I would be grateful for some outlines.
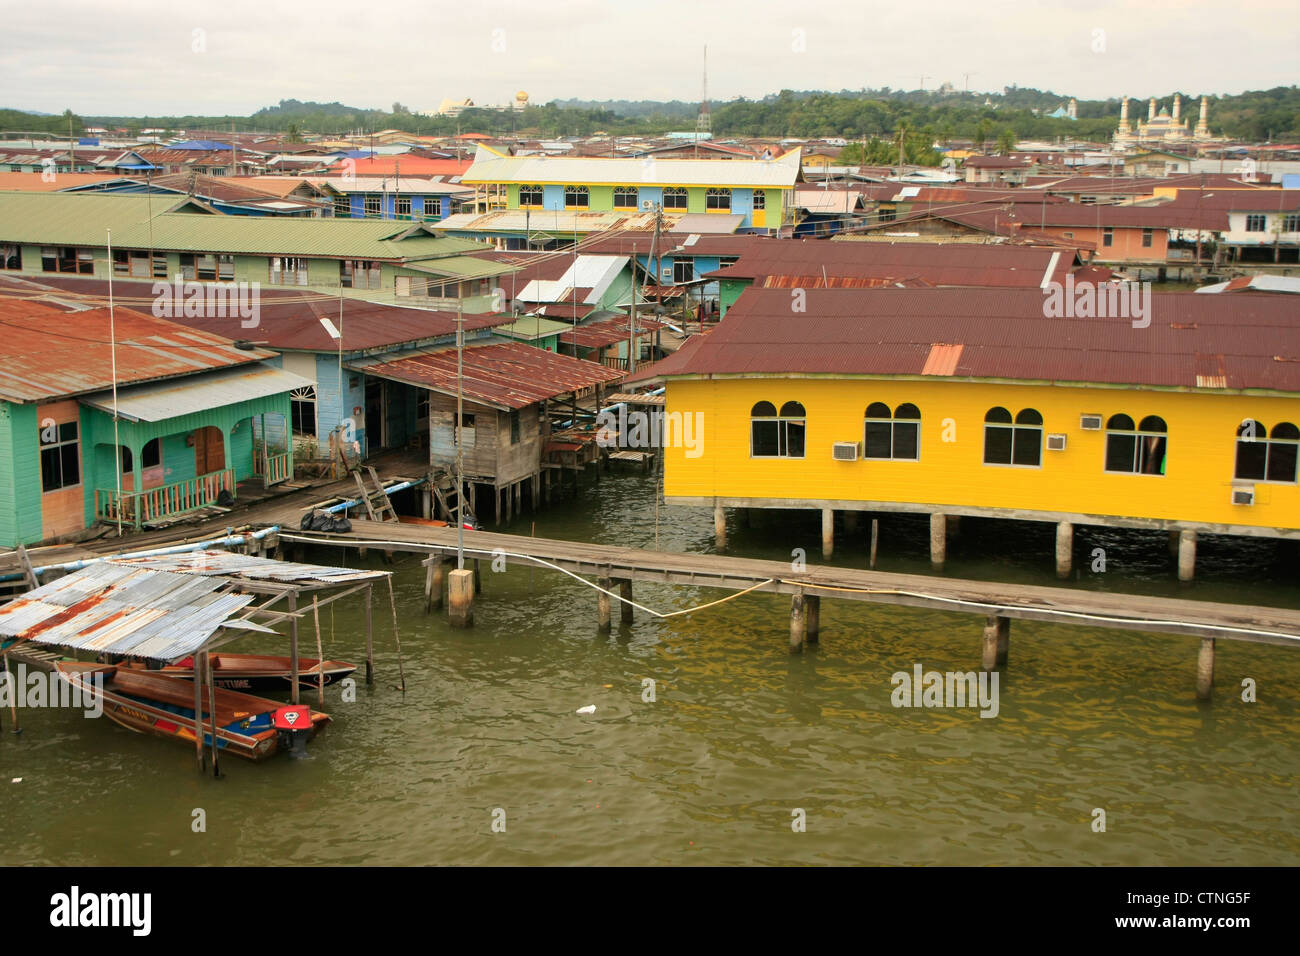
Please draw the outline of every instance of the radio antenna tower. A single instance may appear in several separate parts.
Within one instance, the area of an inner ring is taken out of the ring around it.
[[[702,98],[696,126],[697,141],[701,138],[707,138],[699,134],[711,134],[711,116],[707,85],[707,44],[704,48]]]

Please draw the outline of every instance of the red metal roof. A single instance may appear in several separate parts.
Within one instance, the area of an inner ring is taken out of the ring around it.
[[[562,355],[529,345],[514,342],[465,347],[463,358],[463,394],[470,401],[505,409],[517,409],[560,395],[599,384],[621,380],[625,373],[593,362]],[[373,364],[355,363],[351,365],[369,375],[395,380],[450,395],[457,393],[457,355],[454,347]]]
[[[175,377],[206,370],[239,365],[274,357],[274,353],[259,349],[239,350],[227,338],[187,328],[167,320],[118,306],[114,311],[112,336],[109,309],[100,308],[77,312],[24,299],[0,297],[0,337],[4,342],[5,361],[0,364],[0,399],[24,403],[71,397],[113,387],[113,350],[110,343],[115,339],[118,386]]]
[[[994,286],[1038,288],[1045,278],[1061,282],[1074,263],[1073,253],[1041,247],[989,245],[965,243],[887,243],[789,239],[765,239],[742,252],[736,263],[706,274],[704,278],[727,278],[761,280],[765,277],[805,276],[827,276],[827,280],[845,278],[886,280],[892,283],[915,278],[931,285],[960,286]]]
[[[675,367],[659,370],[658,375],[753,374],[923,375],[938,343],[962,347],[951,374],[963,378],[1095,383],[1194,388],[1206,381],[1207,367],[1223,377],[1223,387],[1300,392],[1300,303],[1288,295],[1217,296],[1170,292],[1150,295],[1150,326],[1135,329],[1130,318],[1053,318],[1045,315],[1045,294],[1034,290],[980,289],[810,290],[805,313],[791,314],[789,292],[751,288],[733,305],[717,328]]]
[[[588,348],[599,348],[618,342],[627,341],[629,334],[629,322],[627,318],[612,318],[577,326],[573,331],[567,330],[559,334],[560,344],[575,344],[579,347]],[[637,329],[639,336],[663,327],[661,323],[638,316]]]
[[[173,323],[235,340],[250,340],[276,350],[337,351],[339,343],[319,320],[326,318],[337,329],[340,324],[340,298],[302,289],[269,289],[264,287],[259,290],[259,325],[245,328],[241,317],[175,317]],[[430,340],[455,333],[457,313],[389,305],[344,297],[342,301],[342,340],[344,351],[360,351]],[[62,301],[107,306],[108,282],[69,276],[0,276],[0,293],[32,295],[45,288],[56,292],[42,301],[50,302],[63,291]],[[149,310],[155,298],[151,281],[115,279],[113,285],[116,306]],[[464,330],[471,331],[509,323],[517,317],[511,315],[489,313],[464,315]]]

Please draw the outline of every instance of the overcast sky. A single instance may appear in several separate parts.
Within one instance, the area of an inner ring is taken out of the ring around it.
[[[524,89],[535,104],[563,98],[699,100],[703,46],[708,45],[709,92],[713,101],[793,89],[919,88],[950,84],[994,91],[1015,83],[1087,98],[1237,92],[1297,83],[1300,4],[1293,0],[1111,2],[1107,0],[922,0],[915,2],[720,0],[470,0],[456,3],[337,0],[284,4],[271,0],[223,0],[219,3],[42,0],[7,4],[0,42],[0,107],[97,115],[247,114],[286,97],[386,109],[396,100],[415,110],[435,110],[443,97],[469,97],[481,105],[502,104]]]

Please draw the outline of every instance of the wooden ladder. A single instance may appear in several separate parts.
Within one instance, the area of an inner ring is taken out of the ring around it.
[[[366,466],[372,487],[368,487],[362,477],[359,469],[353,472],[361,499],[365,506],[370,520],[375,521],[398,521],[397,517],[391,501],[373,466]]]
[[[440,510],[440,514],[434,516],[450,522],[454,520],[455,510],[461,496],[450,474],[440,470],[431,475],[430,482],[436,501]]]

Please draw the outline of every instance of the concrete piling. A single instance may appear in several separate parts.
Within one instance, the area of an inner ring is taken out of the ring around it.
[[[1197,541],[1197,532],[1191,529],[1179,531],[1178,556],[1178,580],[1189,583],[1194,577],[1195,561]]]
[[[1009,632],[1010,618],[988,614],[983,633],[981,666],[984,671],[992,671],[1006,663],[1009,647]]]
[[[946,561],[946,534],[947,524],[945,514],[935,513],[930,516],[930,539],[931,561],[933,570],[942,570]]]
[[[1073,540],[1073,526],[1071,522],[1062,521],[1057,524],[1055,553],[1056,565],[1056,576],[1060,579],[1068,579],[1072,572]]]
[[[1211,700],[1214,676],[1216,641],[1212,638],[1201,638],[1197,661],[1196,690],[1197,699],[1206,700]]]
[[[821,519],[822,554],[824,559],[828,560],[832,557],[834,548],[834,509],[824,508],[821,512]]]
[[[720,553],[725,551],[727,543],[726,534],[725,511],[721,505],[715,505],[714,512],[715,542],[715,550]]]

